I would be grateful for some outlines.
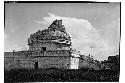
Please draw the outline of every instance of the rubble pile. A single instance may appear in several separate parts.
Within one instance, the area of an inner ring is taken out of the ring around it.
[[[53,23],[47,28],[49,29],[45,29],[41,31],[42,30],[38,30],[37,32],[30,35],[30,38],[28,38],[28,45],[38,42],[36,43],[41,42],[44,40],[58,40],[58,42],[62,42],[66,41],[66,43],[69,43],[71,41],[71,37],[69,35],[66,31],[64,25],[62,25],[62,20],[57,20],[53,21]]]

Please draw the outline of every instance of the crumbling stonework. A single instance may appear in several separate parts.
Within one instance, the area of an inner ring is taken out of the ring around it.
[[[15,68],[24,69],[30,69],[45,68],[49,68],[53,67],[58,68],[69,69],[70,67],[70,62],[71,54],[70,50],[71,42],[70,36],[68,34],[65,30],[64,24],[63,26],[62,24],[62,20],[55,20],[47,29],[40,31],[40,30],[35,33],[30,35],[30,39],[29,37],[28,40],[29,50],[27,51],[9,52],[5,52],[4,54],[5,60],[4,58],[5,64],[5,69],[17,69]]]
[[[49,51],[42,53],[34,52],[30,52],[24,53],[25,52],[27,51],[21,52],[23,53],[21,53],[19,52],[9,53],[14,55],[10,56],[12,55],[8,56],[5,56],[5,69],[16,69],[14,68],[18,69],[16,68],[23,69],[35,69],[35,65],[37,65],[39,69],[40,68],[49,68],[53,67],[58,68],[69,69],[70,63],[70,56],[69,51],[65,51],[66,50],[62,51]],[[5,53],[5,55],[10,55],[7,53]],[[38,64],[35,64],[36,63]]]
[[[62,20],[55,20],[48,28],[41,31],[39,30],[35,33],[31,34],[29,38],[28,37],[28,42],[29,50],[27,51],[9,52],[5,52],[4,55],[4,64],[5,70],[14,69],[31,69],[46,68],[50,68],[55,67],[53,68],[70,69],[76,69],[84,67],[90,67],[90,63],[86,60],[81,60],[78,54],[73,54],[72,50],[70,46],[71,46],[71,38],[67,32],[66,31],[64,25],[62,25]],[[96,66],[91,64],[91,67],[98,67]]]

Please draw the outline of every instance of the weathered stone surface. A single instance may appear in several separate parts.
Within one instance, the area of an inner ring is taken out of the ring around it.
[[[62,20],[55,20],[48,28],[41,31],[39,30],[35,33],[30,35],[30,39],[29,37],[28,40],[29,50],[27,51],[9,52],[5,52],[4,54],[4,58],[5,64],[4,63],[5,69],[13,69],[17,68],[21,69],[24,68],[28,69],[41,68],[49,68],[53,67],[67,69],[76,69],[87,66],[87,67],[93,66],[88,64],[90,63],[86,62],[88,61],[79,60],[80,57],[76,56],[72,56],[74,55],[70,53],[73,53],[70,47],[71,45],[71,40],[69,35],[66,31],[64,25],[62,25]],[[77,55],[80,53],[76,53]]]
[[[35,33],[30,35],[30,38],[28,38],[28,45],[32,45],[33,43],[44,42],[42,41],[53,40],[61,39],[57,41],[60,42],[67,41],[67,43],[71,41],[69,34],[65,31],[65,28],[63,24],[62,26],[62,20],[56,20],[47,28],[49,29],[45,29],[41,31],[39,30]]]
[[[35,67],[35,62],[38,62],[38,68],[52,68],[50,67],[62,68],[69,69],[70,63],[70,51],[68,50],[51,50],[43,52],[37,51],[27,51],[11,52],[7,52],[3,53],[7,56],[4,56],[5,60],[4,58],[4,66],[6,70],[11,69],[34,69]]]

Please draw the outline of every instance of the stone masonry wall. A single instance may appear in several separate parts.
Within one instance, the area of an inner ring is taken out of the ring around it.
[[[50,42],[42,42],[40,43],[35,43],[31,45],[33,46],[29,46],[29,50],[32,51],[41,50],[42,47],[46,47],[46,50],[56,50],[60,48],[67,47],[65,48],[70,48],[65,44],[61,44]]]
[[[60,51],[59,50],[57,51],[53,51],[39,52],[35,51],[37,52],[33,51],[35,52],[28,51],[20,52],[22,51],[16,52],[5,52],[4,55],[4,64],[5,70],[8,69],[6,70],[11,69],[17,69],[15,68],[24,69],[34,69],[35,67],[35,62],[39,63],[38,64],[38,68],[48,68],[52,67],[63,68],[67,68],[65,69],[69,68],[70,62],[70,55],[69,51],[64,50]]]
[[[38,67],[41,68],[51,68],[52,67],[65,69],[69,69],[70,61],[70,57],[45,57],[41,58],[38,58]]]
[[[85,60],[81,60],[80,58],[79,63],[79,68],[92,68],[96,70],[99,70],[101,68],[95,63],[93,63],[84,59]]]

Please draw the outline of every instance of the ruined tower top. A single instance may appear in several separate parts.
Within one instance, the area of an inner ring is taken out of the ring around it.
[[[67,32],[66,31],[64,25],[62,25],[62,20],[57,20],[56,18],[56,20],[52,22],[52,24],[47,28],[49,29],[45,29],[41,31],[42,30],[38,30],[37,32],[30,35],[30,38],[28,38],[28,45],[32,45],[34,43],[47,42],[51,42],[66,43],[67,44],[71,42],[71,38]]]

